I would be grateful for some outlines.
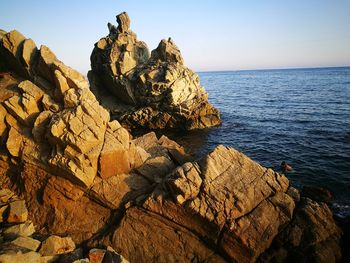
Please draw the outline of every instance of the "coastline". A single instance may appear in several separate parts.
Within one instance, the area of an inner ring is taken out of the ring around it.
[[[17,31],[5,32],[1,36],[0,52],[3,58],[0,68],[3,73],[0,78],[1,104],[1,152],[0,165],[2,193],[1,198],[1,230],[3,248],[0,256],[13,261],[21,256],[43,260],[46,255],[61,259],[79,252],[79,259],[88,258],[92,261],[96,257],[103,260],[110,256],[120,257],[119,253],[131,262],[148,261],[267,262],[295,260],[312,260],[318,262],[335,262],[346,256],[343,246],[343,232],[335,222],[323,190],[313,189],[301,191],[291,186],[286,176],[256,162],[235,148],[219,144],[199,158],[192,158],[181,145],[165,136],[157,136],[153,131],[134,138],[128,130],[145,128],[153,130],[172,128],[184,128],[189,131],[217,126],[221,123],[220,113],[208,100],[208,94],[200,84],[198,75],[185,66],[179,50],[170,38],[162,41],[150,55],[146,46],[130,29],[130,19],[125,12],[117,16],[118,27],[108,23],[109,34],[96,43],[91,57],[92,67],[88,82],[82,75],[59,60],[47,46],[37,48],[34,42]],[[12,243],[19,238],[38,237],[42,247],[26,248]],[[219,127],[233,129],[227,121],[226,109],[222,109],[223,125],[210,131],[221,132]],[[21,233],[29,218],[30,232]],[[246,127],[242,126],[247,140],[258,139],[246,133]],[[113,55],[112,61],[103,61],[107,53]],[[106,98],[104,92],[108,92],[109,101],[100,98]],[[47,245],[58,249],[42,249]],[[102,251],[94,250],[102,246]]]

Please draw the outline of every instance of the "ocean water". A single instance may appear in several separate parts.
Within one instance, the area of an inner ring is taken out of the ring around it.
[[[209,94],[209,101],[221,111],[222,123],[220,127],[178,135],[176,139],[195,155],[199,157],[205,154],[219,144],[231,146],[241,151],[264,166],[279,170],[281,161],[285,161],[293,166],[294,172],[286,174],[292,185],[300,188],[305,185],[325,187],[332,191],[335,198],[334,210],[340,216],[350,215],[350,67],[337,68],[271,70],[216,72],[207,72],[199,73],[201,83]]]

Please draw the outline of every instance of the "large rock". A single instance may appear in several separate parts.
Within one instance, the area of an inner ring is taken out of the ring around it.
[[[7,222],[12,223],[21,223],[26,221],[28,217],[28,211],[24,200],[17,200],[19,201],[14,201],[9,204],[9,213],[7,218]]]
[[[16,238],[20,236],[27,237],[32,235],[35,231],[35,229],[33,224],[31,221],[27,221],[24,223],[15,225],[8,227],[3,230],[3,236],[7,239],[11,240]]]
[[[136,39],[136,35],[130,30],[130,20],[126,12],[117,16],[118,28],[109,24],[110,34],[97,42],[91,56],[91,65],[92,69],[89,73],[89,77],[93,90],[102,101],[107,101],[106,96],[115,96],[115,103],[103,103],[124,126],[132,129],[136,128],[153,129],[180,128],[189,129],[204,128],[220,124],[220,113],[208,101],[208,95],[200,84],[198,75],[184,66],[184,61],[178,48],[171,39],[161,41],[157,48],[153,50],[151,56],[146,45]]]
[[[68,253],[74,251],[75,247],[75,245],[73,241],[70,237],[61,237],[53,235],[49,237],[42,243],[39,253],[45,256],[50,256],[55,255]]]
[[[53,115],[49,124],[49,131],[48,136],[53,148],[52,156],[49,160],[49,163],[63,171],[71,180],[76,181],[86,186],[90,186],[97,174],[98,164],[98,159],[103,145],[106,128],[109,117],[108,112],[101,107],[95,99],[94,95],[87,89],[81,89],[79,90],[71,89],[66,92],[65,102],[70,108]]]
[[[0,44],[0,51],[1,59],[0,63],[4,69],[10,70],[22,77],[30,77],[21,62],[21,57],[23,50],[23,46],[25,38],[19,31],[13,30],[3,35]]]
[[[324,204],[305,198],[305,194],[291,187],[286,177],[261,166],[236,150],[220,146],[199,160],[191,160],[182,147],[165,136],[158,138],[154,132],[133,139],[123,126],[158,129],[183,126],[188,129],[210,126],[219,123],[218,112],[207,102],[207,95],[199,84],[198,76],[185,67],[180,51],[171,39],[163,40],[150,56],[147,48],[130,30],[130,18],[124,13],[117,17],[119,27],[109,24],[110,35],[98,42],[92,55],[92,87],[100,95],[108,95],[102,103],[110,106],[110,113],[122,122],[110,121],[110,115],[97,101],[84,76],[59,61],[52,51],[43,45],[38,51],[34,43],[17,32],[0,32],[0,71],[0,90],[0,137],[0,188],[11,188],[12,191],[0,191],[0,236],[2,261],[39,261],[38,254],[27,252],[39,244],[28,237],[69,236],[72,240],[45,241],[42,247],[40,262],[50,262],[58,259],[57,253],[72,251],[63,258],[86,262],[88,255],[72,256],[81,248],[86,253],[91,248],[112,246],[113,249],[91,251],[91,260],[109,262],[122,260],[113,250],[120,252],[132,262],[253,262],[298,261],[339,262],[341,230],[335,225],[330,209]],[[75,250],[72,242],[85,246]],[[19,197],[24,197],[27,206],[26,210]],[[313,194],[308,197],[322,201]],[[116,96],[111,98],[108,94],[112,91]],[[39,233],[35,233],[34,224]]]

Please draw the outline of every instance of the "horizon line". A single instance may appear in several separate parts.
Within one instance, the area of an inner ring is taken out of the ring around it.
[[[212,70],[204,70],[194,71],[198,73],[215,72],[229,72],[248,71],[264,71],[283,70],[296,70],[319,69],[323,69],[342,68],[350,68],[350,65],[347,65],[343,66],[325,66],[307,67],[289,67],[283,68],[285,67],[277,68],[266,68],[248,69],[238,69]]]

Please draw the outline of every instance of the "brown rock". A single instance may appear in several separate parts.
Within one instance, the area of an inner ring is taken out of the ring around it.
[[[26,199],[30,217],[34,221],[36,225],[44,234],[53,233],[60,235],[69,235],[77,244],[89,239],[104,227],[110,217],[111,213],[110,209],[106,208],[87,196],[82,189],[78,187],[69,181],[60,177],[55,176],[40,168],[34,165],[26,164],[22,173],[26,194]]]
[[[173,62],[177,63],[184,64],[183,58],[182,57],[180,51],[170,37],[168,40],[164,39],[161,41],[156,49],[152,51],[151,56],[151,60],[157,60],[169,62]]]
[[[53,62],[57,59],[55,55],[47,46],[43,45],[42,45],[39,50],[38,63],[36,69],[37,74],[39,75],[51,83],[55,83],[54,80],[53,73],[51,70],[51,66]]]
[[[13,96],[4,102],[4,104],[8,111],[20,122],[25,125],[31,126],[39,113],[40,109],[38,104],[41,99],[43,95],[43,91],[38,87],[30,81],[26,80],[21,82],[18,86],[21,93],[20,95]]]
[[[118,28],[117,28],[120,33],[128,32],[130,28],[130,19],[127,13],[125,12],[122,13],[116,16],[116,19],[118,24]]]
[[[19,157],[21,153],[23,146],[23,140],[22,136],[16,129],[11,127],[6,144],[7,149],[11,155],[15,157]]]
[[[6,109],[0,104],[0,143],[1,141],[5,136],[5,133],[7,129],[5,118],[5,117],[7,113]]]
[[[215,150],[206,157],[199,161],[199,168],[202,173],[203,182],[201,186],[202,189],[197,197],[189,199],[187,206],[192,210],[208,220],[216,222],[218,225],[222,225],[226,222],[226,217],[233,219],[238,218],[248,213],[258,205],[262,201],[273,194],[280,191],[285,192],[288,187],[288,182],[287,178],[278,174],[271,170],[262,167],[234,149],[218,146]],[[173,188],[176,187],[171,179],[170,183]],[[180,187],[179,192],[186,192],[186,188],[182,190]],[[177,186],[186,185],[179,182],[179,178]],[[193,193],[188,195],[193,197]],[[254,184],[249,183],[254,181]],[[187,201],[186,199],[181,201]]]
[[[268,262],[282,261],[301,262],[339,262],[341,255],[341,251],[339,243],[341,231],[332,218],[332,213],[325,203],[318,203],[307,198],[302,198],[297,208],[294,212],[294,217],[290,224],[279,234],[274,242],[274,245],[261,256],[261,261]],[[284,251],[283,255],[277,252]]]
[[[15,263],[13,262],[20,263],[41,263],[40,256],[40,254],[33,251],[25,252],[23,253],[21,252],[12,251],[8,253],[0,255],[0,262],[5,263]]]
[[[19,201],[14,201],[9,204],[9,213],[7,218],[7,222],[12,223],[19,223],[24,222],[27,220],[28,216],[28,211],[24,200],[17,200]]]
[[[3,237],[4,235],[5,239],[12,240],[20,236],[27,237],[32,235],[35,231],[35,229],[33,223],[30,221],[26,221],[25,223],[14,225],[4,229],[3,232]]]
[[[80,104],[71,109],[64,110],[52,117],[49,128],[49,137],[51,144],[54,148],[52,156],[49,160],[50,164],[62,170],[70,179],[86,186],[91,185],[97,173],[98,165],[98,160],[104,141],[104,137],[109,116],[108,112],[100,106],[91,92],[85,88],[81,90],[76,90],[77,100],[73,104]]]
[[[14,194],[11,190],[7,189],[0,189],[0,204],[3,204],[8,202],[14,195]]]
[[[68,253],[75,250],[75,245],[73,241],[70,237],[65,237],[63,238],[58,236],[52,235],[44,241],[43,240],[42,245],[40,249],[40,254],[44,256],[48,256],[62,254]]]
[[[100,249],[91,249],[89,252],[89,259],[90,263],[102,263],[103,261],[104,256],[106,252],[106,250]]]
[[[94,183],[91,188],[91,192],[97,199],[102,201],[106,205],[113,209],[122,208],[120,207],[130,201],[136,200],[137,197],[146,194],[150,192],[153,188],[147,180],[143,177],[137,174],[131,174],[121,174],[114,176],[112,176],[107,179],[96,179]]]
[[[23,42],[25,41],[25,37],[22,34],[15,30],[14,30],[7,33],[2,37],[0,45],[0,54],[3,61],[2,62],[4,65],[5,69],[10,70],[14,72],[20,76],[27,78],[29,77],[26,71],[21,63],[21,57],[23,49]]]
[[[38,50],[35,43],[32,39],[25,39],[23,43],[23,47],[21,59],[22,59],[22,64],[26,69],[28,73],[28,74],[30,77],[33,73],[34,68],[35,58],[37,54]]]
[[[160,216],[138,208],[129,208],[118,229],[114,232],[112,242],[113,246],[117,251],[121,251],[122,255],[131,262],[150,262],[154,261],[163,262],[225,262],[220,256],[216,254],[210,249],[201,240],[188,230],[175,223]]]
[[[269,248],[273,240],[278,233],[291,219],[295,205],[291,197],[283,193],[277,193],[276,195],[262,202],[249,214],[231,223],[229,230],[223,234],[223,236],[220,242],[220,247],[233,259],[238,262],[255,262],[258,256],[268,248]]]
[[[121,127],[117,121],[112,121],[114,122],[109,123],[105,135],[105,139],[103,147],[99,158],[100,176],[103,178],[107,178],[114,175],[126,173],[130,172],[131,168],[130,151],[130,136],[127,130]]]
[[[184,61],[178,48],[171,39],[161,41],[157,48],[153,50],[150,58],[146,44],[136,39],[136,35],[129,30],[130,19],[125,12],[116,17],[119,25],[117,30],[109,23],[110,34],[96,43],[91,56],[91,63],[92,69],[88,74],[90,81],[93,85],[93,91],[103,101],[112,95],[116,98],[115,104],[105,104],[111,111],[118,107],[117,118],[119,122],[129,129],[145,129],[151,130],[158,129],[179,128],[188,130],[220,125],[220,113],[208,101],[208,95],[200,84],[198,75],[184,66]],[[123,109],[122,105],[126,104],[130,106]],[[110,91],[109,95],[105,87]],[[121,106],[116,107],[117,103]]]
[[[35,142],[39,143],[43,143],[47,130],[49,124],[52,116],[54,114],[50,111],[42,111],[38,116],[35,121],[33,127],[32,132]]]
[[[35,239],[28,237],[19,237],[17,238],[10,243],[16,246],[28,249],[33,251],[37,251],[39,247],[41,244],[41,242]]]

